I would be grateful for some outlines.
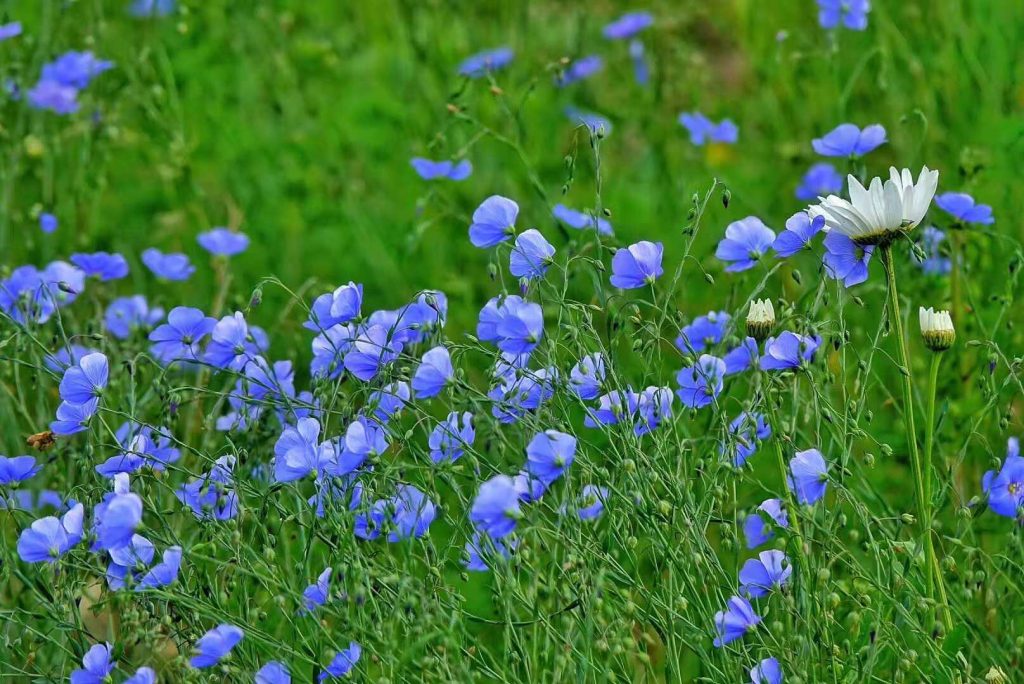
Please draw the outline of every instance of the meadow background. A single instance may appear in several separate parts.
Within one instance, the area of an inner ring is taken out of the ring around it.
[[[118,291],[208,310],[219,282],[195,236],[213,226],[237,227],[253,239],[249,250],[233,259],[225,311],[250,307],[249,319],[271,331],[276,353],[293,359],[302,378],[310,356],[304,317],[286,291],[261,281],[271,275],[307,299],[349,280],[364,284],[367,310],[398,306],[428,288],[449,296],[449,339],[473,331],[481,305],[497,291],[488,271],[491,255],[470,245],[466,233],[475,206],[492,193],[518,199],[521,226],[540,228],[561,249],[566,235],[549,215],[553,204],[606,208],[620,246],[642,239],[664,241],[668,264],[680,260],[693,207],[701,207],[701,229],[690,251],[706,277],[693,274],[671,305],[683,321],[712,310],[739,311],[757,279],[739,280],[711,255],[728,222],[753,214],[777,230],[805,204],[793,196],[801,176],[817,158],[809,142],[844,122],[885,125],[890,141],[867,158],[869,176],[885,174],[888,166],[940,168],[940,191],[965,191],[993,207],[997,223],[977,230],[965,246],[965,311],[954,312],[960,343],[947,355],[940,387],[941,433],[967,473],[939,515],[947,530],[964,530],[961,512],[980,491],[980,475],[1003,459],[1007,436],[1023,433],[1018,360],[1022,347],[1017,283],[1024,199],[1017,186],[1024,145],[1024,10],[1015,2],[875,1],[866,32],[822,30],[811,0],[650,1],[642,3],[375,1],[181,2],[170,16],[140,21],[118,1],[36,2],[0,2],[0,19],[23,21],[24,35],[0,44],[0,76],[29,87],[43,63],[67,49],[89,49],[116,64],[81,95],[82,110],[69,118],[32,110],[8,95],[0,103],[0,242],[3,274],[24,263],[44,264],[77,251],[120,251],[133,268]],[[410,575],[385,578],[419,608],[393,620],[387,609],[343,624],[375,656],[361,675],[369,681],[604,681],[609,679],[739,681],[745,670],[705,643],[676,643],[643,621],[620,618],[628,590],[580,617],[567,647],[545,630],[512,639],[498,596],[517,595],[515,585],[444,568],[445,599],[432,601],[434,567],[398,550],[390,560],[361,560]],[[1020,588],[992,590],[964,564],[952,589],[966,592],[955,642],[919,648],[927,669],[886,649],[873,680],[976,681],[993,665],[1020,673]],[[858,464],[869,452],[876,518],[890,522],[913,510],[901,427],[890,393],[880,390],[872,396],[871,446],[857,446]],[[841,294],[854,349],[867,355],[878,328],[886,287],[878,263],[868,283]],[[1010,521],[989,514],[968,533],[1011,585],[1021,577],[1020,532]],[[626,10],[648,9],[657,19],[643,37],[651,70],[649,86],[635,83],[626,44],[602,39],[600,28]],[[11,680],[43,663],[39,681],[68,670],[81,652],[62,660],[44,655],[49,637],[44,629],[16,645],[5,631],[0,662],[18,663]],[[949,306],[949,279],[921,274],[906,248],[898,252],[905,293],[914,306]],[[693,146],[676,116],[693,110],[737,122],[740,140],[733,146]],[[186,252],[200,268],[188,282],[158,287],[138,259],[142,249]],[[432,183],[421,180],[408,163],[413,156],[470,158],[475,171],[464,183]],[[465,56],[501,44],[515,49],[515,61],[489,81],[461,79],[455,71]],[[22,454],[26,435],[45,429],[48,414],[31,426],[7,404],[0,415],[0,454]],[[603,72],[563,90],[551,83],[559,62],[594,52],[606,58]],[[564,114],[567,105],[598,112],[612,121],[596,162],[589,134]],[[801,636],[804,647],[826,634],[854,640],[853,653],[876,637],[852,629],[842,614]],[[787,265],[770,296],[798,296],[821,275],[804,263],[795,277]],[[608,628],[615,666],[596,660],[591,629]],[[634,570],[654,585],[668,580],[663,568],[641,564]],[[38,215],[55,213],[61,225],[53,235],[39,231]],[[862,671],[829,669],[833,681],[853,681]],[[898,629],[895,616],[880,610],[878,630]],[[651,357],[636,354],[623,367],[648,370]],[[1015,381],[1000,385],[986,373],[991,363]],[[873,378],[883,387],[897,372],[883,364]],[[714,178],[729,190],[727,207],[719,189],[703,204]],[[326,644],[295,646],[315,661]],[[685,534],[673,524],[652,548]],[[624,541],[610,528],[600,543],[609,548]],[[588,581],[605,572],[596,562],[581,573]],[[470,620],[450,612],[455,605],[485,619]],[[933,208],[931,223],[946,228],[950,220]],[[19,582],[6,575],[7,607]],[[630,649],[642,642],[646,662]]]

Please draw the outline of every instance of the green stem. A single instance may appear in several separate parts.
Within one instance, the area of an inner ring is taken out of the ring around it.
[[[930,363],[928,389],[927,421],[925,435],[924,476],[925,474],[924,491],[925,500],[928,504],[928,512],[930,516],[926,526],[930,542],[932,533],[932,522],[934,513],[932,509],[933,481],[935,466],[933,459],[933,453],[935,422],[935,412],[938,374],[942,353],[934,352]],[[940,566],[937,557],[933,555],[931,560],[939,594],[939,600],[942,619],[947,632],[953,629],[952,617],[950,613]]]

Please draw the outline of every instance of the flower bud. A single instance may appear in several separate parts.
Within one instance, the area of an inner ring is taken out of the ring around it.
[[[931,308],[926,309],[922,307],[919,311],[920,328],[922,336],[927,347],[933,351],[940,352],[950,349],[955,340],[955,330],[950,315],[948,311],[936,311]]]
[[[746,326],[747,334],[759,342],[763,341],[770,335],[775,323],[775,312],[771,300],[767,299],[752,301],[746,320]]]

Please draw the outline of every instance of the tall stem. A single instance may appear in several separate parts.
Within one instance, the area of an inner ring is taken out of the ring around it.
[[[932,539],[932,522],[934,518],[934,511],[932,510],[933,482],[935,467],[933,459],[933,453],[935,422],[935,413],[938,373],[942,354],[938,352],[933,352],[929,371],[927,417],[925,437],[924,473],[925,479],[924,495],[928,506],[928,513],[930,517],[927,522],[926,533]],[[953,628],[952,617],[949,610],[947,598],[939,563],[937,557],[933,556],[931,560],[939,595],[939,601],[942,619],[948,633]]]

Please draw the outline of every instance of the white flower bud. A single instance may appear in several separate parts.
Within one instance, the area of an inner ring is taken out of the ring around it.
[[[948,311],[936,311],[931,308],[926,309],[922,307],[919,310],[919,317],[921,333],[927,347],[933,351],[940,352],[949,349],[955,341],[956,334],[951,317]]]
[[[766,339],[770,334],[775,324],[775,313],[773,305],[770,299],[754,300],[750,306],[746,321],[746,326],[747,334],[760,342]]]

